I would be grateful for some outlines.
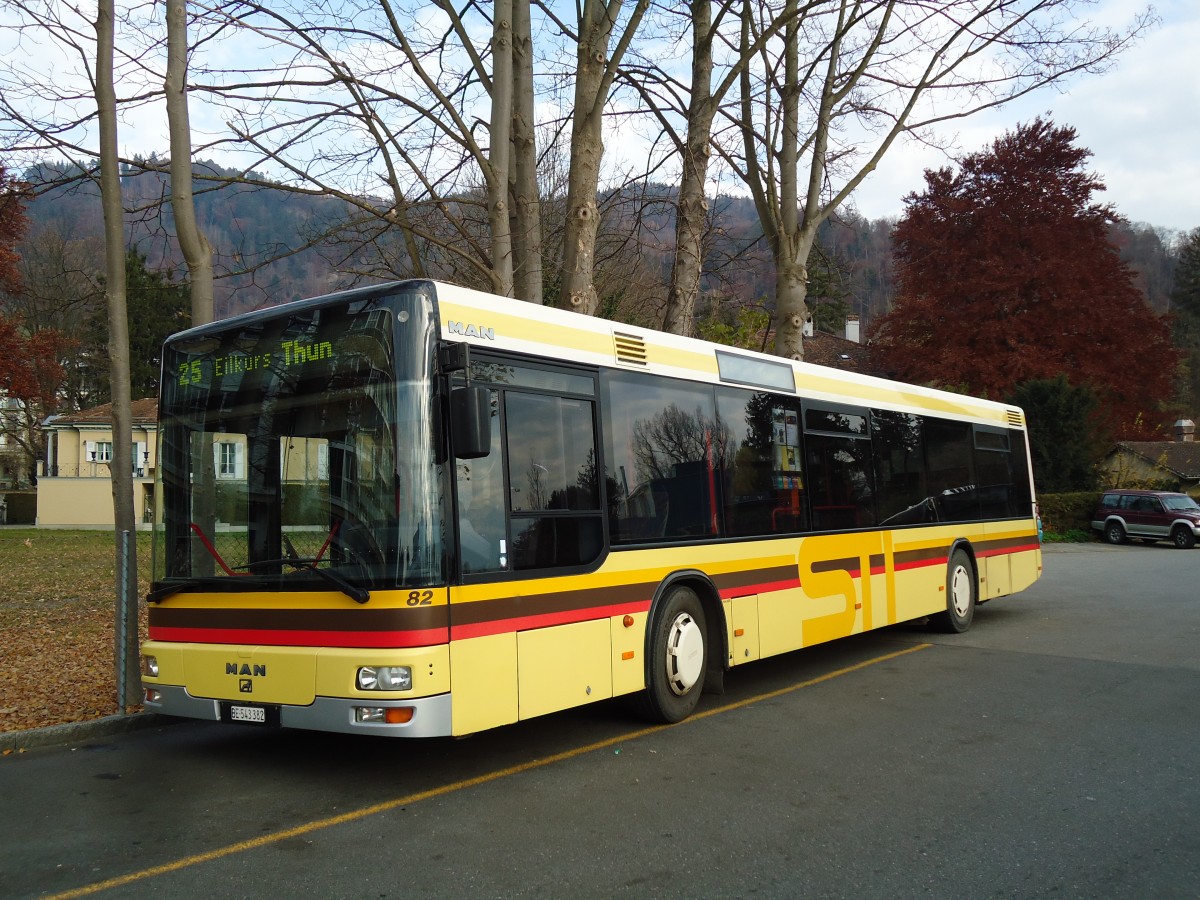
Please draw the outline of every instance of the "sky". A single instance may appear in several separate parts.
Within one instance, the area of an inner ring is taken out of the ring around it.
[[[1081,75],[1059,92],[1050,87],[998,110],[956,123],[949,134],[956,135],[960,153],[983,151],[995,138],[1040,115],[1077,131],[1076,143],[1093,151],[1088,169],[1098,173],[1108,189],[1094,199],[1110,204],[1129,221],[1182,232],[1200,228],[1200,76],[1197,64],[1200,53],[1200,3],[1195,0],[1160,0],[1153,5],[1162,22],[1147,33],[1138,44],[1121,55],[1114,69],[1102,75]],[[851,199],[858,212],[869,219],[900,216],[903,196],[924,188],[923,171],[952,164],[944,154],[911,143],[895,147]],[[1147,4],[1124,0],[1099,0],[1093,12],[1105,22],[1119,27]]]

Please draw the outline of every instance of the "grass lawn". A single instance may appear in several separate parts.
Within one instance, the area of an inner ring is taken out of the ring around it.
[[[112,531],[39,530],[31,529],[0,529],[0,671],[0,731],[19,730],[95,718],[117,712],[114,657],[116,549]],[[149,585],[151,534],[137,534],[139,597],[144,597]],[[140,614],[140,638],[145,636],[145,609]]]

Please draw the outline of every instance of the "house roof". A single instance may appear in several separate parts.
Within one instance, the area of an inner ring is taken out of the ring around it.
[[[868,349],[865,345],[822,331],[817,331],[812,335],[804,338],[804,362],[865,374],[875,374],[870,369],[868,358]]]
[[[112,425],[112,403],[107,403],[89,409],[53,415],[47,418],[43,424],[49,427],[68,426],[82,426],[86,425],[97,426]],[[158,402],[157,398],[146,398],[132,401],[131,406],[132,420],[131,424],[138,426],[155,425],[157,421]]]
[[[1178,477],[1186,479],[1200,479],[1200,443],[1192,442],[1161,441],[1151,442],[1118,442],[1117,451],[1124,450],[1142,458],[1152,465],[1166,469]]]

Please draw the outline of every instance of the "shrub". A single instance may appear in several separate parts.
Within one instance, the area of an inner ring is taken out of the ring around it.
[[[1046,542],[1082,541],[1092,540],[1096,534],[1091,531],[1091,517],[1098,503],[1101,493],[1093,491],[1038,495],[1038,504]]]

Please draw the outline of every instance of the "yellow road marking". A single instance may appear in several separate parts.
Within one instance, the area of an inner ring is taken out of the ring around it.
[[[149,868],[52,895],[47,895],[46,900],[66,900],[90,895],[240,853],[268,846],[286,840],[342,824],[353,822],[409,805],[551,765],[623,742],[630,741],[676,726],[656,725],[643,728],[549,756],[345,813],[321,819]],[[818,676],[796,684],[694,714],[678,725],[683,725],[782,696],[933,646],[926,643],[877,657]]]

